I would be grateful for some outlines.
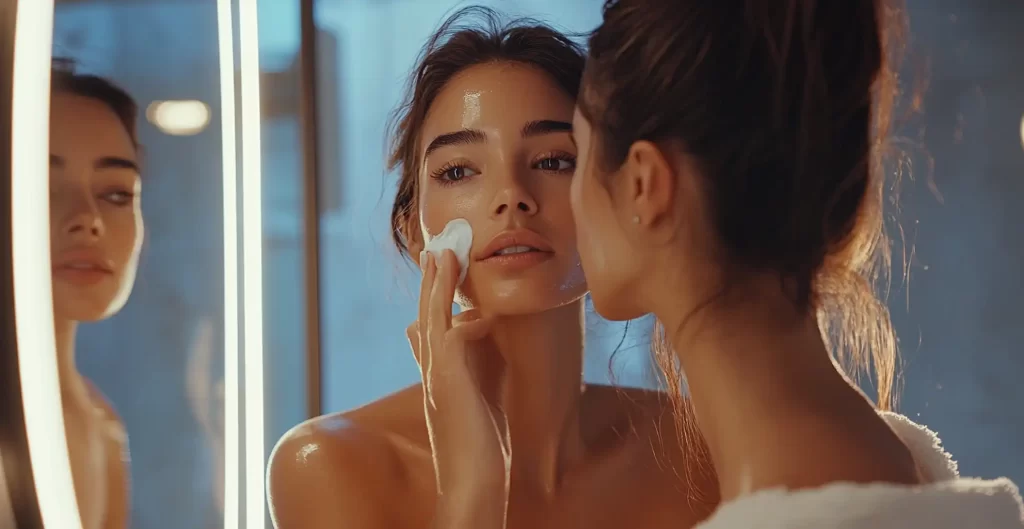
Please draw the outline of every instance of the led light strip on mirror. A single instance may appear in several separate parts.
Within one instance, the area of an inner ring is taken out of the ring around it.
[[[241,96],[240,100],[242,140],[241,145],[242,173],[242,242],[243,270],[242,287],[244,307],[243,336],[245,395],[245,494],[246,526],[251,529],[265,528],[265,505],[264,482],[265,466],[264,431],[263,306],[263,257],[261,143],[260,92],[257,0],[239,0],[239,45]]]
[[[74,488],[63,417],[53,329],[52,287],[50,274],[48,164],[50,71],[54,4],[51,0],[17,2],[13,76],[12,163],[12,238],[16,324],[26,431],[40,513],[45,528],[78,529],[82,527]],[[264,477],[263,329],[260,104],[257,9],[255,0],[239,0],[238,11],[241,105],[236,109],[233,1],[217,0],[222,110],[224,265],[225,396],[224,529],[239,529],[241,496],[240,457],[244,445],[246,526],[262,529],[265,518]],[[241,434],[240,368],[245,368],[245,433]],[[238,254],[239,192],[242,208],[241,263]],[[238,174],[238,126],[241,130],[241,186]],[[239,293],[239,264],[243,267]],[[239,319],[242,302],[246,309]]]
[[[217,16],[221,101],[222,147],[223,222],[224,338],[224,484],[224,529],[239,529],[239,459],[241,446],[239,436],[240,416],[239,389],[239,325],[238,272],[237,149],[235,97],[236,92],[232,0],[217,0]]]
[[[23,0],[17,3],[14,49],[12,108],[11,189],[12,211],[12,266],[14,273],[14,305],[19,357],[19,371],[30,460],[41,518],[46,528],[77,529],[82,528],[74,487],[65,429],[55,345],[50,265],[49,190],[49,116],[50,70],[54,5],[52,0]]]
[[[233,1],[218,0],[217,6],[222,110],[224,264],[225,358],[225,529],[239,529],[241,490],[239,479],[239,458],[244,451],[244,499],[246,527],[263,529],[265,517],[264,477],[265,471],[264,451],[263,322],[261,123],[260,106],[257,0],[238,0],[240,104],[236,113]],[[240,380],[244,380],[244,437],[240,435],[242,405],[238,400]],[[239,192],[241,205],[241,263],[238,257],[238,207]],[[241,129],[241,186],[238,177],[238,130]],[[240,263],[242,268],[240,305],[238,284]],[[240,367],[239,350],[245,355]],[[241,343],[237,334],[241,322]]]

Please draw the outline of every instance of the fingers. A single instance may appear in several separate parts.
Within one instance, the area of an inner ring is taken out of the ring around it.
[[[458,264],[453,252],[446,249],[438,262],[433,284],[428,315],[428,325],[435,328],[427,331],[436,337],[435,331],[442,334],[452,327],[452,306],[454,302],[455,289],[458,276]]]
[[[475,314],[469,316],[461,317],[464,314],[460,314],[455,320],[452,328],[449,332],[449,339],[454,341],[467,342],[480,340],[487,336],[491,329],[491,320]]]
[[[417,363],[422,368],[420,342],[419,324],[417,320],[407,327],[406,331],[406,335],[409,342],[410,348]]]
[[[452,251],[445,250],[440,260],[429,259],[428,274],[432,273],[432,286],[428,301],[426,331],[426,346],[429,350],[429,361],[424,374],[429,400],[434,406],[433,382],[437,377],[451,369],[453,352],[457,357],[460,353],[447,349],[456,349],[460,347],[446,347],[447,333],[451,329],[452,307],[454,300],[455,279],[452,275],[452,263],[455,259]]]
[[[492,325],[492,320],[483,316],[477,309],[469,309],[453,317],[452,322],[452,331],[450,331],[454,338],[461,341],[474,341],[482,339],[490,332]]]
[[[454,253],[447,249],[438,260],[428,253],[424,255],[418,321],[406,330],[411,343],[418,343],[419,347],[413,347],[420,369],[428,406],[436,408],[435,393],[435,383],[442,380],[440,390],[445,393],[452,391],[460,395],[467,389],[473,389],[467,383],[471,378],[466,368],[465,357],[467,350],[466,343],[483,339],[491,330],[491,321],[483,318],[478,311],[470,310],[453,317],[453,304],[460,268]]]
[[[469,309],[461,311],[458,315],[453,316],[452,321],[453,327],[482,318],[481,312],[477,309]]]
[[[420,256],[422,275],[417,321],[418,351],[418,360],[421,371],[421,376],[425,376],[429,370],[432,362],[429,338],[429,322],[428,318],[431,294],[436,274],[436,263],[432,254],[424,251]]]
[[[420,256],[420,264],[422,275],[418,304],[418,322],[425,323],[428,312],[430,297],[433,285],[435,273],[433,268],[434,264],[434,260],[431,253],[423,251]],[[420,329],[421,331],[426,329]]]

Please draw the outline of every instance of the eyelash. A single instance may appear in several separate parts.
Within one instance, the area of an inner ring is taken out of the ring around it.
[[[102,197],[104,200],[118,207],[125,207],[131,204],[135,198],[135,193],[128,191],[122,191],[118,190],[104,193]],[[119,196],[123,198],[110,198],[113,196]]]
[[[531,164],[533,168],[547,172],[566,173],[572,174],[575,170],[576,156],[562,152],[552,152],[539,157],[536,161]],[[449,186],[457,184],[472,176],[464,176],[455,180],[445,177],[454,170],[463,169],[473,169],[468,163],[460,161],[453,161],[446,164],[434,171],[430,176],[442,186]],[[540,163],[550,160],[569,162],[571,167],[559,170],[541,169],[537,167]]]

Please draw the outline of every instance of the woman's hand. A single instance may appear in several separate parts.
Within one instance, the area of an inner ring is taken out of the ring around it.
[[[453,317],[453,305],[459,266],[453,253],[446,250],[439,261],[427,252],[421,255],[422,278],[418,319],[407,331],[410,343],[420,368],[424,391],[424,404],[437,482],[438,498],[436,526],[445,529],[468,527],[487,529],[504,527],[509,472],[510,454],[504,415],[481,390],[481,380],[493,381],[496,388],[503,369],[502,360],[489,341],[490,321],[471,310]]]

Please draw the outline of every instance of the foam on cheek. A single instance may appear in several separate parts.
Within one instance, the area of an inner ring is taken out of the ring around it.
[[[441,258],[444,250],[451,250],[455,255],[460,266],[460,273],[457,285],[463,284],[468,271],[470,252],[473,236],[471,227],[467,219],[457,218],[449,222],[442,232],[427,242],[423,250],[430,253],[438,260]]]

